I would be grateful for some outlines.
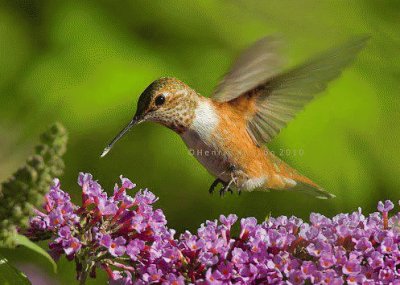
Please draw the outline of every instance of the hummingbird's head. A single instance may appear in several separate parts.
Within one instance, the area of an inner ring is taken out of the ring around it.
[[[181,81],[175,78],[163,77],[150,84],[143,92],[140,96],[137,105],[137,109],[134,118],[140,121],[150,121],[159,123],[168,127],[178,132],[184,131],[190,124],[193,119],[194,113],[198,100],[198,96],[194,90]]]
[[[146,121],[156,122],[168,127],[176,132],[180,133],[186,130],[191,124],[195,115],[195,110],[198,103],[199,97],[195,91],[178,79],[169,77],[163,77],[153,82],[143,91],[138,100],[136,112],[132,120],[114,139],[106,148],[103,152],[102,156],[106,155],[113,145],[117,141],[133,126]]]

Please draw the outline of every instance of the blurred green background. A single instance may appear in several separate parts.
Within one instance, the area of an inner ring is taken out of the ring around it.
[[[193,231],[205,220],[217,218],[219,214],[237,213],[240,217],[254,216],[261,220],[270,212],[274,215],[295,215],[306,219],[313,210],[329,216],[361,207],[366,211],[374,211],[378,200],[400,198],[399,106],[400,84],[400,2],[367,0],[353,1],[94,1],[0,1],[0,179],[6,179],[30,154],[39,134],[55,120],[65,124],[71,135],[66,159],[66,170],[61,187],[78,200],[80,190],[76,184],[78,171],[91,172],[106,189],[111,189],[121,173],[143,188],[147,187],[161,198],[156,205],[163,209],[171,227],[180,232],[186,229]],[[161,76],[175,76],[207,97],[239,51],[266,34],[278,34],[285,39],[289,67],[312,55],[344,41],[353,35],[369,33],[373,37],[353,65],[316,100],[311,103],[269,146],[287,162],[336,195],[337,199],[322,201],[298,194],[280,193],[246,193],[221,198],[217,195],[210,196],[207,191],[213,179],[188,151],[178,135],[155,124],[141,124],[118,144],[108,156],[99,160],[99,155],[107,143],[132,118],[138,97],[147,85]],[[49,265],[35,255],[20,249],[4,253],[22,267],[35,271],[34,263],[53,277],[51,283],[70,284],[74,281],[73,264],[61,259],[58,275],[51,274]]]

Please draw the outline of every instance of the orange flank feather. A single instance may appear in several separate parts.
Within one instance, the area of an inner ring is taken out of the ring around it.
[[[219,124],[214,132],[215,140],[219,142],[221,151],[226,152],[231,160],[231,164],[237,166],[247,174],[248,179],[265,177],[265,181],[258,190],[266,190],[270,189],[279,190],[284,190],[297,189],[298,184],[307,185],[316,189],[322,189],[308,178],[300,174],[273,154],[266,146],[257,146],[247,132],[247,118],[252,116],[256,111],[256,98],[252,96],[242,96],[226,103],[215,102],[214,106],[219,115]]]

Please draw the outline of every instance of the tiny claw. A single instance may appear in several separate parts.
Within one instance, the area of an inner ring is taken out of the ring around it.
[[[230,183],[226,184],[223,184],[223,186],[220,190],[219,192],[221,197],[225,195],[224,194],[227,192],[231,192],[229,193],[233,194],[233,192],[231,188],[230,187]]]
[[[209,189],[209,193],[212,194],[213,194],[214,191],[216,186],[220,183],[223,182],[218,178],[215,180],[214,180]]]

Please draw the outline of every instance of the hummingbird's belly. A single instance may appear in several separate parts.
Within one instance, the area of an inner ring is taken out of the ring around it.
[[[194,156],[211,174],[219,178],[224,181],[229,181],[230,179],[229,169],[230,165],[229,160],[226,153],[219,149],[215,143],[209,142],[204,142],[196,132],[191,131],[187,131],[181,135],[182,139],[186,144],[189,150],[190,154]]]

